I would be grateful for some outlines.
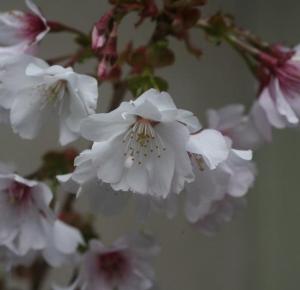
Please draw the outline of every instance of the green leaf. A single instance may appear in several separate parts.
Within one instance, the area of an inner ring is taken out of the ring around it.
[[[130,77],[127,81],[128,87],[134,97],[138,97],[139,96],[146,91],[152,88],[154,88],[161,91],[167,91],[169,87],[167,81],[160,77],[152,75],[152,74],[148,72],[144,74],[143,75]]]

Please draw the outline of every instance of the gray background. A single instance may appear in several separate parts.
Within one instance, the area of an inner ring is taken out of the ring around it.
[[[258,164],[259,174],[255,187],[250,193],[248,207],[242,215],[227,226],[214,238],[207,238],[192,230],[181,216],[172,221],[158,216],[152,217],[147,225],[157,236],[164,250],[156,263],[159,282],[163,290],[253,290],[298,290],[300,286],[300,230],[298,226],[300,198],[299,194],[300,136],[297,130],[276,131],[273,144],[265,146],[255,156]],[[171,42],[177,53],[177,61],[175,66],[158,72],[169,80],[171,93],[179,107],[192,110],[203,119],[203,112],[210,107],[218,107],[231,102],[241,102],[249,105],[254,98],[255,82],[238,56],[226,46],[214,47],[206,43],[201,36],[201,32],[195,31],[193,35],[196,42],[206,51],[200,62],[185,52],[183,45],[175,41]],[[289,44],[296,44],[300,39],[300,2],[295,0],[211,0],[204,14],[221,8],[236,15],[238,23],[249,28],[271,42],[281,40]],[[21,140],[5,126],[0,126],[0,160],[13,161],[18,164],[21,172],[30,172],[39,165],[41,154],[49,149],[57,148],[57,133],[53,125],[49,125],[39,137],[31,142]],[[88,31],[92,24],[106,11],[107,5],[105,0],[87,0],[83,1],[65,0],[39,0],[38,2],[49,18],[60,20]],[[119,217],[109,219],[99,218],[98,227],[105,241],[110,241],[135,226],[133,210],[129,209]],[[73,47],[70,37],[66,35],[51,36],[43,43],[41,51],[43,56],[47,57],[70,51]],[[25,7],[22,0],[0,0],[0,10]],[[135,19],[128,19],[123,26],[121,36],[124,40],[129,35],[133,35],[133,25]],[[105,111],[110,95],[109,85],[101,88],[101,111]],[[153,26],[147,23],[138,33],[134,34],[137,43],[143,40],[144,36],[150,33]],[[79,69],[87,72],[94,68],[92,64]],[[81,141],[76,144],[82,148],[86,145]]]

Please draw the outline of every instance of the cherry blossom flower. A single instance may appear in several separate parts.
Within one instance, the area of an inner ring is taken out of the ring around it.
[[[257,102],[255,102],[250,111],[246,116],[244,106],[240,104],[231,104],[217,110],[211,109],[207,111],[208,127],[220,131],[223,135],[228,137],[232,140],[234,149],[256,149],[264,143],[266,142],[270,142],[272,138],[272,130],[270,125],[264,112]]]
[[[185,147],[189,138],[190,130],[197,131],[200,127],[198,120],[189,112],[177,109],[169,94],[151,89],[134,101],[122,103],[119,108],[109,113],[98,114],[91,116],[82,122],[81,131],[83,136],[94,143],[91,149],[83,151],[75,160],[76,169],[73,175],[73,179],[82,184],[96,177],[106,183],[110,183],[114,190],[131,191],[142,194],[148,194],[159,197],[167,197],[170,192],[179,193],[183,189],[185,182],[191,182],[194,178],[190,161]]]
[[[195,175],[196,177],[195,182],[186,185],[187,197],[185,208],[187,219],[193,224],[199,225],[199,227],[213,223],[218,224],[226,218],[222,216],[222,212],[224,209],[223,205],[228,205],[227,197],[237,198],[239,199],[245,195],[254,182],[255,176],[255,165],[250,161],[252,157],[251,151],[239,150],[235,150],[231,149],[227,159],[224,161],[218,164],[214,170],[208,170],[207,164],[203,161],[194,158],[193,161]],[[227,142],[231,147],[231,141],[227,138]]]
[[[46,20],[37,6],[30,0],[26,0],[26,4],[31,11],[26,13],[21,11],[12,11],[0,14],[0,52],[32,52],[35,48],[36,44],[41,41],[48,32],[50,30],[47,24]]]
[[[4,246],[19,256],[24,256],[34,251],[39,251],[52,266],[56,266],[60,265],[75,254],[78,246],[83,243],[82,237],[78,230],[72,227],[67,225],[56,218],[49,206],[52,199],[52,193],[46,184],[30,180],[25,179],[18,175],[1,170],[0,177],[0,213],[1,217],[0,228],[0,246]]]
[[[300,109],[300,100],[299,96],[300,92],[300,50],[299,46],[292,50],[279,46],[274,46],[270,56],[263,54],[261,56],[261,60],[264,66],[264,77],[262,80],[262,90],[259,96],[258,103],[264,110],[271,125],[277,128],[283,128],[289,126],[294,126],[299,123]]]
[[[154,285],[154,272],[150,264],[152,258],[158,254],[159,248],[152,238],[144,234],[136,234],[121,238],[114,242],[112,246],[108,247],[104,246],[100,241],[96,240],[90,241],[89,249],[85,254],[83,258],[82,268],[78,278],[73,285],[65,289],[82,289],[96,290],[100,289],[111,290],[117,289],[122,290],[134,289],[139,290],[144,290],[151,289]],[[56,286],[54,289],[64,289]]]
[[[10,57],[11,61],[7,61],[4,66],[5,73],[0,74],[0,80],[2,84],[0,91],[0,105],[5,109],[10,111],[10,121],[14,132],[26,139],[31,139],[35,137],[42,126],[53,114],[57,115],[60,123],[60,143],[64,145],[78,138],[81,120],[94,113],[97,105],[98,92],[97,81],[93,78],[88,76],[75,73],[72,68],[64,68],[57,65],[51,66],[39,59],[27,56],[17,56],[16,58]]]
[[[0,224],[0,244],[8,247],[19,255],[25,255],[29,250],[33,249],[37,250],[45,248],[47,243],[46,234],[52,218],[48,206],[52,198],[52,194],[50,190],[45,184],[27,180],[15,174],[0,174],[0,198],[1,216],[2,216]]]

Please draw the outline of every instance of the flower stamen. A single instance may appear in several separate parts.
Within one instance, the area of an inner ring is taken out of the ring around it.
[[[160,136],[155,131],[153,127],[156,123],[146,119],[138,118],[134,125],[128,130],[124,137],[122,142],[125,144],[124,156],[127,162],[132,165],[136,161],[140,165],[152,154],[156,154],[157,158],[161,158],[162,152],[166,151],[166,148]]]

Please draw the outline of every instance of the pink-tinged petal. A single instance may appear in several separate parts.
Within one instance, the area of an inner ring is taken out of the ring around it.
[[[226,106],[218,110],[213,110],[211,109],[207,111],[207,116],[209,127],[210,128],[218,130],[222,132],[223,131],[227,132],[225,131],[232,129],[241,123],[244,116],[243,117],[244,110],[244,106],[240,104],[233,104]]]
[[[264,140],[271,142],[272,140],[272,128],[267,118],[267,116],[265,112],[261,106],[260,106],[259,102],[255,102],[251,110],[251,119],[255,126],[255,129],[260,133]]]
[[[245,156],[245,152],[241,154],[241,150],[232,150],[232,151],[227,161],[222,164],[220,169],[228,173],[230,177],[227,190],[226,191],[227,194],[234,197],[240,197],[245,195],[253,184],[255,179],[256,171],[254,164],[245,158],[250,156]]]
[[[27,6],[31,11],[42,19],[44,19],[44,18],[38,6],[31,0],[27,0],[25,1]]]
[[[287,125],[286,124],[283,118],[279,113],[276,107],[272,97],[271,97],[269,88],[265,88],[262,92],[259,98],[258,102],[265,112],[267,116],[268,120],[274,127],[279,128],[283,128]]]
[[[225,139],[222,134],[218,131],[211,129],[206,129],[195,135],[191,135],[187,146],[186,150],[191,153],[201,155],[207,164],[210,169],[214,169],[222,162],[227,159],[229,152],[229,147]]]
[[[276,103],[278,110],[281,115],[285,116],[289,123],[294,124],[296,124],[300,121],[286,99],[286,96],[284,96],[282,91],[277,80],[275,80],[273,84],[274,86],[274,92]]]

